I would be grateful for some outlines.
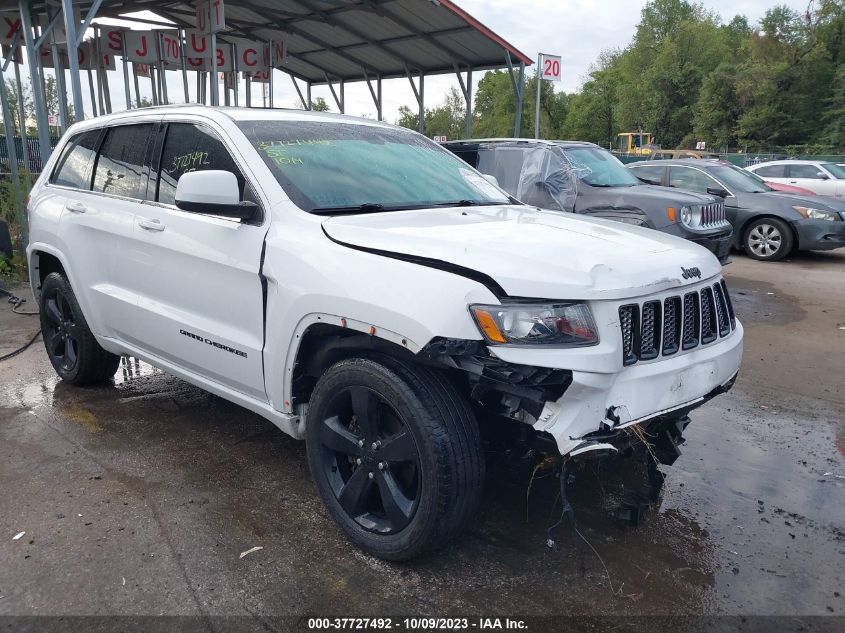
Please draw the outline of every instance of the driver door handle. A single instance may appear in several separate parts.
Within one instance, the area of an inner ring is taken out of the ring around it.
[[[160,220],[156,219],[152,220],[143,218],[138,220],[138,225],[144,229],[150,231],[160,232],[165,230],[165,226]]]
[[[66,209],[71,212],[76,213],[84,213],[88,210],[83,203],[75,200],[71,200],[66,203]]]

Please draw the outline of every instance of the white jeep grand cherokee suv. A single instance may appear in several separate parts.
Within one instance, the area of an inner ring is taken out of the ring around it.
[[[64,137],[31,192],[29,266],[49,358],[62,379],[77,386],[110,379],[122,354],[133,355],[266,417],[289,435],[306,440],[309,464],[321,498],[349,539],[368,552],[389,559],[408,559],[440,544],[473,518],[484,480],[482,442],[492,435],[570,468],[590,457],[646,453],[667,464],[674,460],[689,411],[732,386],[741,362],[742,336],[716,257],[698,245],[648,229],[528,207],[511,198],[455,156],[417,133],[372,121],[309,112],[184,106],[136,110],[75,124]]]

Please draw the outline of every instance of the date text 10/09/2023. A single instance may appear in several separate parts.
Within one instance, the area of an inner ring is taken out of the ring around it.
[[[307,624],[309,630],[319,631],[324,630],[360,630],[383,631],[389,630],[432,631],[480,630],[513,630],[528,631],[528,624],[521,619],[490,617],[466,618],[438,618],[434,617],[388,618],[368,618],[309,618]]]

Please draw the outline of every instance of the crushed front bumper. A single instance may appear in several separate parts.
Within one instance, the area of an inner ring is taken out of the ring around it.
[[[685,354],[627,367],[617,373],[595,373],[583,371],[573,371],[571,384],[557,401],[547,403],[534,425],[535,430],[550,434],[555,440],[561,455],[574,455],[597,447],[587,436],[598,431],[614,431],[674,413],[681,416],[732,385],[741,364],[743,331],[741,324],[737,322],[736,330],[716,344],[699,348]]]

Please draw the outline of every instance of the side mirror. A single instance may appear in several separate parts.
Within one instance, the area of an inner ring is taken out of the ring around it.
[[[829,176],[823,172],[820,171],[816,173],[820,180],[828,180],[829,178]]]
[[[182,210],[196,213],[236,218],[242,220],[248,220],[253,218],[258,207],[255,203],[241,201],[237,178],[234,173],[221,170],[208,170],[184,173],[178,180],[175,198],[175,205]]]
[[[482,174],[483,177],[491,184],[497,187],[498,188],[500,187],[497,179],[494,175],[488,174]]]
[[[706,190],[708,194],[718,197],[723,198],[723,199],[729,197],[729,192],[721,188],[715,187],[711,187]]]

